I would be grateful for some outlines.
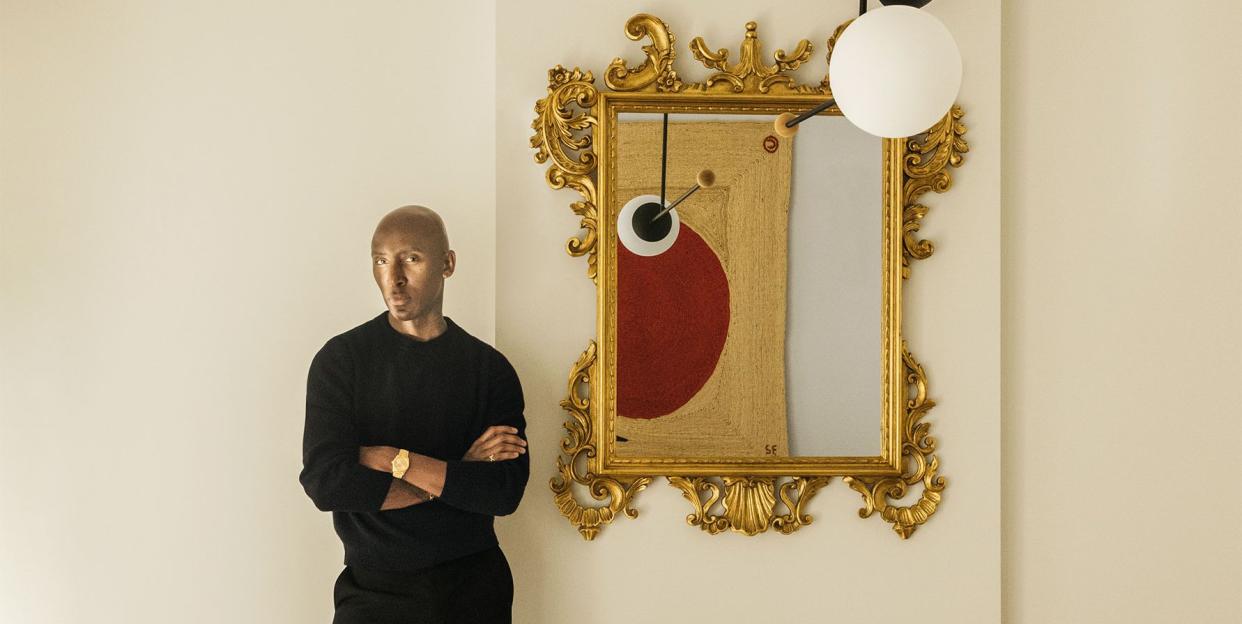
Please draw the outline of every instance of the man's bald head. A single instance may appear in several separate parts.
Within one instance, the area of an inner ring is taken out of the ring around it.
[[[427,253],[442,254],[450,250],[446,228],[440,215],[433,210],[424,206],[410,205],[394,209],[382,218],[376,228],[372,242],[373,250],[380,239],[395,235],[418,241]]]
[[[450,249],[446,229],[442,219],[434,210],[421,206],[405,206],[390,212],[381,219],[374,232],[371,245],[373,274],[394,320],[415,327],[420,323],[441,323],[444,280],[453,274],[455,267],[455,253]]]

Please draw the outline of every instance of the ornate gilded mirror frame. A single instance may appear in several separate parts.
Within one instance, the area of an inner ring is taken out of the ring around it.
[[[587,256],[587,274],[597,286],[597,321],[602,343],[591,342],[572,368],[562,406],[569,414],[551,488],[560,512],[590,541],[620,513],[636,518],[633,500],[657,476],[665,476],[694,507],[686,522],[714,535],[728,530],[754,536],[773,528],[788,535],[813,520],[804,510],[809,500],[836,475],[863,496],[862,518],[878,514],[906,539],[936,511],[945,486],[926,414],[933,406],[924,369],[909,351],[901,330],[901,289],[913,262],[933,254],[933,243],[916,237],[928,208],[919,199],[929,191],[944,193],[953,184],[949,167],[959,167],[968,148],[959,105],[925,133],[908,139],[883,139],[885,260],[883,325],[884,403],[881,457],[822,457],[746,458],[706,461],[683,459],[625,461],[615,457],[604,405],[615,400],[615,386],[603,371],[615,345],[615,327],[608,320],[615,312],[615,284],[607,245],[598,243],[616,239],[607,209],[602,220],[598,206],[612,206],[607,180],[616,155],[608,152],[619,106],[625,111],[654,110],[687,112],[746,111],[777,113],[805,109],[832,97],[827,76],[817,85],[799,84],[788,74],[812,57],[812,43],[803,39],[790,54],[777,49],[772,66],[762,61],[756,23],[747,23],[737,63],[729,63],[726,49],[711,51],[700,37],[689,44],[694,57],[715,73],[702,83],[683,82],[673,67],[675,39],[663,20],[641,13],[627,21],[624,32],[632,40],[651,39],[643,48],[647,58],[635,68],[616,58],[603,73],[608,92],[598,91],[591,72],[557,66],[549,71],[548,95],[536,103],[531,141],[537,163],[551,162],[545,176],[552,189],[573,188],[583,197],[570,205],[584,231],[569,239],[566,248],[570,256]],[[574,495],[581,485],[600,505],[585,505]],[[848,20],[826,41],[829,58],[836,39],[848,25]],[[919,497],[902,506],[899,501],[921,484]],[[834,106],[826,113],[841,115]]]

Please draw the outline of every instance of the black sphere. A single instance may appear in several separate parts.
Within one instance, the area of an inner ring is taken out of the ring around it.
[[[653,219],[663,208],[658,202],[647,202],[636,209],[633,214],[631,222],[634,231],[638,237],[647,242],[655,242],[664,239],[670,232],[672,225],[672,216],[670,212],[653,221]]]

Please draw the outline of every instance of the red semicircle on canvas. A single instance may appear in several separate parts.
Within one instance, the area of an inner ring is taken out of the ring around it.
[[[676,242],[664,253],[654,256],[639,256],[617,244],[617,276],[617,387],[618,415],[629,418],[650,419],[670,414],[685,404],[701,390],[716,369],[727,338],[729,321],[729,291],[727,278],[719,258],[701,237],[683,222]]]

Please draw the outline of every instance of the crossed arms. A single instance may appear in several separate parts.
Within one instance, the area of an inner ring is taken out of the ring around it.
[[[393,478],[386,497],[381,506],[381,510],[399,509],[426,502],[442,494],[448,463],[440,460],[411,452],[409,456],[410,466],[401,479]],[[491,426],[474,442],[461,461],[494,462],[513,460],[525,453],[527,442],[518,435],[519,430],[515,427],[505,425]],[[359,450],[359,464],[371,470],[390,473],[392,461],[401,449],[389,446],[362,446]]]
[[[488,426],[461,459],[443,459],[410,452],[410,467],[400,481],[391,475],[391,462],[399,450],[393,446],[362,446],[353,411],[353,366],[347,346],[335,339],[328,342],[312,361],[308,383],[301,483],[319,510],[369,512],[402,508],[420,504],[435,496],[440,502],[467,511],[491,515],[506,515],[513,512],[521,499],[529,473],[529,460],[525,452],[523,398],[515,371],[501,356],[488,374],[490,389],[483,420]]]

